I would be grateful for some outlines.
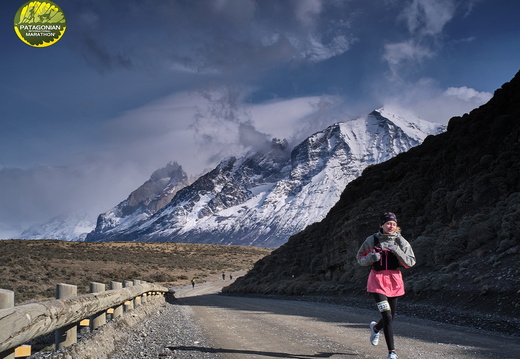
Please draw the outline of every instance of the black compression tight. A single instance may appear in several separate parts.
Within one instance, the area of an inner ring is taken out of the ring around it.
[[[377,303],[388,301],[389,307],[390,305],[390,310],[384,311],[381,312],[382,317],[379,321],[375,327],[376,331],[384,330],[384,334],[387,345],[389,351],[395,350],[394,344],[393,325],[393,320],[397,307],[397,301],[398,297],[386,297],[385,295],[377,293],[373,293],[373,296]]]

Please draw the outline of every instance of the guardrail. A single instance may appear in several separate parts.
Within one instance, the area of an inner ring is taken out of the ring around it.
[[[168,289],[160,285],[133,280],[135,281],[115,282],[110,283],[110,290],[105,291],[105,283],[90,283],[90,294],[77,296],[77,286],[65,284],[58,284],[56,290],[56,300],[14,306],[14,292],[0,288],[0,359],[8,359],[15,358],[15,348],[20,346],[40,336],[55,332],[55,345],[57,349],[71,345],[77,342],[77,329],[81,322],[88,318],[90,329],[94,330],[105,324],[107,311],[111,313],[113,319],[134,308],[146,303],[160,299],[164,300],[164,295],[170,293]]]

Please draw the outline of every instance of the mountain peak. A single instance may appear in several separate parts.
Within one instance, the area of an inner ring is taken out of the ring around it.
[[[185,174],[182,168],[177,162],[173,161],[168,163],[165,167],[159,169],[153,172],[150,178],[150,180],[154,181],[159,180],[164,178],[168,178],[183,177]]]
[[[287,149],[288,145],[288,141],[285,139],[281,139],[273,138],[272,141],[272,147],[278,149],[283,150]]]
[[[421,119],[420,117],[409,111],[395,108],[391,106],[383,107],[373,111],[369,115],[382,122],[388,121],[400,128],[409,136],[418,139],[422,143],[422,134],[426,132],[430,133],[433,135],[439,134],[446,131],[446,126]]]

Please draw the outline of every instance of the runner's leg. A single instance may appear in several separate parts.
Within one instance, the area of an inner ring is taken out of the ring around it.
[[[394,344],[393,325],[393,320],[397,306],[397,297],[389,298],[382,294],[377,293],[373,293],[374,298],[378,306],[379,311],[381,312],[382,318],[374,328],[378,331],[383,330],[388,349],[390,351],[395,350]]]

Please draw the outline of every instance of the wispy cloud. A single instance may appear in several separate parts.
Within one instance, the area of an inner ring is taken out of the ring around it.
[[[384,47],[384,53],[383,58],[388,64],[391,74],[391,78],[396,80],[400,79],[404,64],[417,64],[428,58],[432,58],[435,55],[431,48],[422,45],[412,38],[403,42],[386,44]]]
[[[438,84],[431,79],[424,78],[416,83],[409,83],[406,87],[402,86],[399,96],[388,96],[383,100],[384,104],[398,108],[403,108],[414,113],[418,116],[426,120],[443,124],[447,124],[450,118],[463,115],[480,106],[491,99],[492,93],[475,91],[475,89],[464,87],[457,88],[451,87],[443,91]]]
[[[457,8],[455,0],[442,0],[438,1],[420,0],[414,0],[407,2],[396,20],[404,22],[408,34],[407,38],[398,42],[389,42],[384,47],[383,59],[387,62],[392,79],[397,79],[401,77],[401,72],[407,71],[409,66],[420,63],[435,56],[439,46],[439,37],[447,23],[453,19]]]
[[[233,86],[219,86],[208,89],[174,94],[153,102],[145,106],[128,111],[107,123],[102,129],[100,135],[104,136],[106,142],[111,144],[109,151],[114,158],[126,157],[138,162],[146,163],[150,166],[159,166],[176,159],[188,172],[195,174],[214,165],[227,156],[240,155],[251,149],[257,149],[270,142],[273,137],[284,138],[292,142],[300,141],[314,131],[322,129],[331,123],[339,120],[332,109],[340,107],[341,99],[331,96],[282,99],[253,104],[246,101],[252,89]]]
[[[406,23],[409,33],[417,37],[430,36],[434,36],[440,34],[447,23],[453,19],[456,9],[456,2],[453,0],[439,0],[435,1],[423,0],[412,0],[404,9],[400,16]]]

